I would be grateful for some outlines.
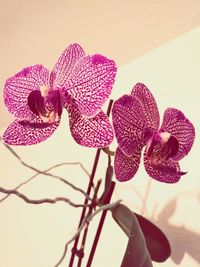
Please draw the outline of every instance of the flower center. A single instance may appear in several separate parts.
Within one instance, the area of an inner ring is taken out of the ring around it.
[[[35,114],[39,116],[41,120],[45,123],[53,123],[59,120],[62,113],[63,104],[62,103],[62,98],[60,93],[59,90],[53,90],[50,88],[46,86],[42,86],[41,85],[40,90],[35,90],[30,93],[28,97],[28,105],[31,111]]]
[[[40,86],[40,90],[42,98],[43,97],[47,97],[49,92],[51,88],[47,86]]]
[[[167,132],[155,132],[148,141],[147,144],[147,155],[150,159],[153,165],[157,165],[164,161],[168,160],[169,158],[174,156],[177,152],[179,147],[179,144],[176,138],[169,133]]]

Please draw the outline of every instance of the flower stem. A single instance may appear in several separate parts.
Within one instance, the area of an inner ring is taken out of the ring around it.
[[[98,163],[100,156],[101,149],[97,149],[93,166],[92,171],[90,177],[90,179],[87,190],[87,194],[88,196],[90,195],[93,184],[94,179]],[[71,258],[70,259],[69,266],[67,267],[73,267],[74,258],[75,258],[77,251],[77,247],[80,235],[78,235],[75,240],[74,243],[72,250]],[[85,216],[86,210],[87,209],[83,207],[79,223],[78,228],[82,225],[83,220]],[[107,116],[109,117],[111,111],[112,103],[113,105],[113,100],[110,100],[109,103],[107,110]],[[85,197],[84,205],[87,205],[88,203],[88,199],[86,198]]]
[[[81,247],[79,251],[79,253],[80,251],[82,256],[79,257],[78,264],[77,266],[80,267],[81,265],[84,254],[84,250],[87,236],[89,224],[89,221],[86,226],[84,231],[82,240]],[[89,208],[88,214],[86,216],[87,218],[91,215],[94,208],[95,208],[97,204],[96,200],[97,202],[97,195],[100,187],[101,181],[100,179],[97,183],[97,186],[95,188],[94,195],[92,199],[92,202]]]
[[[107,212],[107,210],[104,210],[101,217],[96,233],[95,237],[90,253],[86,267],[90,267],[92,263],[93,259],[96,249],[100,236],[103,226]],[[105,201],[105,204],[108,204],[110,202],[115,185],[115,182],[112,182],[111,185],[109,193]]]
[[[97,149],[97,150],[93,166],[92,171],[89,182],[87,190],[87,194],[89,197],[92,188],[93,182],[95,175],[99,159],[100,155],[101,149]],[[69,267],[72,267],[73,265],[74,259],[76,254],[77,248],[78,243],[80,235],[79,234],[75,240],[72,250],[71,259],[70,257]],[[83,208],[82,211],[79,223],[78,228],[82,225],[82,222],[85,216],[86,210],[86,208]],[[84,205],[87,205],[88,203],[88,199],[86,198],[85,197]]]

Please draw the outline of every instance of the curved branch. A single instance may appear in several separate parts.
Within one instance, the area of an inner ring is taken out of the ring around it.
[[[5,147],[19,160],[22,165],[36,172],[36,173],[51,177],[59,180],[71,187],[75,190],[81,192],[84,196],[90,200],[91,200],[87,193],[85,191],[66,180],[64,178],[57,175],[55,175],[51,173],[40,170],[30,165],[23,161],[17,153],[8,145],[3,142],[1,138],[0,139],[0,140]]]
[[[63,202],[67,203],[72,206],[77,208],[78,207],[85,207],[86,205],[81,204],[76,204],[72,202],[72,201],[67,198],[63,197],[58,197],[54,199],[44,198],[46,199],[33,200],[28,198],[28,197],[21,193],[16,190],[11,189],[7,189],[0,187],[0,192],[11,195],[12,194],[13,194],[24,200],[26,203],[33,204],[37,204],[35,205],[47,203],[52,204],[54,204],[58,202]],[[91,206],[89,205],[87,205],[87,206]]]
[[[63,162],[65,163],[60,163],[56,164],[45,170],[43,172],[47,173],[49,171],[55,168],[56,168],[66,165],[80,165],[81,169],[83,169],[84,172],[89,176],[90,176],[89,172],[86,170],[81,162]],[[24,185],[26,184],[35,178],[39,175],[41,174],[38,172],[36,173],[32,176],[14,188],[14,190],[16,190],[20,188]],[[8,193],[7,195],[0,199],[0,203],[7,199],[10,195]]]

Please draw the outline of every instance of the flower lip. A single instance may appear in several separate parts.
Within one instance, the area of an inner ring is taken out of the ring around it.
[[[28,105],[31,111],[35,114],[39,116],[40,113],[43,114],[45,113],[45,109],[44,98],[41,94],[42,93],[38,90],[35,90],[31,92],[28,97]]]
[[[163,152],[167,155],[167,159],[172,157],[175,156],[179,148],[179,143],[177,139],[173,136],[171,135],[168,140],[163,146]]]
[[[152,164],[153,167],[159,171],[164,172],[162,173],[174,174],[178,174],[182,176],[186,174],[187,174],[187,172],[183,172],[176,168],[171,166],[165,166],[161,164]]]
[[[152,136],[147,143],[147,155],[150,159],[152,163],[152,164],[156,165],[160,163],[158,162],[164,161],[176,155],[177,152],[179,148],[179,144],[177,139],[169,133],[165,132],[154,132]]]
[[[53,109],[58,115],[60,117],[62,113],[64,104],[64,98],[61,90],[57,89],[53,89],[55,90],[50,90],[48,94],[47,100],[53,105]]]
[[[28,98],[28,105],[30,109],[32,112],[40,117],[44,123],[52,123],[59,120],[60,117],[62,113],[62,107],[63,109],[62,101],[62,97],[60,94],[59,90],[49,90],[48,88],[48,93],[46,89],[45,92],[46,96],[42,96],[42,95],[41,91],[37,90],[32,91],[29,95]]]

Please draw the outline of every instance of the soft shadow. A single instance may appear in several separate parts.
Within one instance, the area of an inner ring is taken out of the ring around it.
[[[180,264],[186,252],[187,253],[193,258],[193,259],[199,263],[200,263],[200,234],[193,231],[183,226],[177,226],[170,223],[170,219],[174,214],[176,210],[177,203],[177,199],[174,199],[168,203],[160,213],[157,218],[158,219],[151,218],[152,221],[161,228],[168,238],[171,246],[171,258],[174,263],[178,265]]]

